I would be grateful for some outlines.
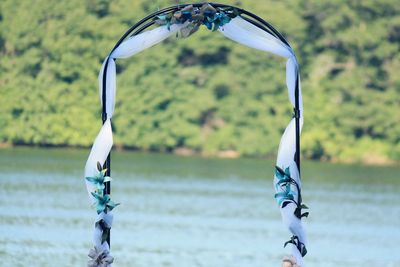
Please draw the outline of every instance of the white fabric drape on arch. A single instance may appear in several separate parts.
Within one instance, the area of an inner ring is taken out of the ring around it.
[[[100,131],[93,145],[92,150],[86,164],[85,171],[85,177],[96,175],[96,164],[98,160],[103,165],[112,146],[112,132],[110,120],[113,114],[115,105],[116,85],[116,68],[114,59],[121,58],[127,58],[136,54],[164,40],[178,31],[184,25],[180,24],[173,24],[168,30],[167,26],[161,26],[156,28],[131,37],[120,44],[104,61],[99,74],[99,87],[100,99],[102,102],[103,82],[103,76],[105,68],[107,68],[106,87],[106,107],[107,119]],[[287,58],[286,71],[286,82],[288,90],[289,99],[294,108],[295,105],[295,95],[296,79],[299,79],[299,98],[300,120],[300,130],[303,123],[303,107],[299,73],[299,67],[294,53],[292,49],[274,36],[262,30],[250,23],[240,17],[237,17],[218,29],[224,36],[248,47],[275,54],[282,57]],[[293,118],[284,132],[280,142],[277,160],[277,166],[290,168],[290,172],[298,184],[301,185],[299,173],[294,158],[296,147],[295,119]],[[307,240],[304,228],[301,220],[294,216],[295,204],[289,204],[284,208],[280,207],[283,222],[286,226],[303,244],[307,245]],[[296,246],[290,244],[292,255],[296,257],[297,262],[301,267],[305,266],[301,255]],[[94,236],[96,247],[109,251],[108,246],[98,247],[101,236],[96,228]],[[95,202],[90,193],[95,189],[90,183],[86,183],[88,192],[92,202]],[[112,217],[112,212],[106,214],[111,217],[109,226],[111,227]],[[101,213],[98,219],[104,218],[105,214]],[[279,192],[281,189],[274,188]],[[277,178],[275,176],[274,184]]]
[[[178,31],[184,25],[171,25],[170,29],[164,26],[155,28],[155,29],[131,37],[122,43],[104,60],[98,78],[99,84],[100,101],[102,105],[103,79],[104,69],[107,68],[106,81],[106,108],[107,118],[94,142],[85,167],[85,177],[94,177],[97,173],[97,162],[104,165],[108,154],[110,153],[113,143],[111,121],[115,106],[116,86],[116,68],[114,59],[119,58],[127,58],[148,48],[164,40]],[[109,247],[107,242],[102,243],[102,231],[99,227],[95,227],[93,234],[93,242],[98,251],[105,251],[109,252]],[[102,212],[97,217],[96,222],[103,219],[109,228],[112,228],[113,216],[112,210],[106,213]],[[91,204],[95,204],[96,200],[90,193],[95,192],[96,188],[93,184],[85,180]]]
[[[267,32],[262,30],[250,23],[240,17],[236,17],[218,30],[226,37],[249,47],[278,55],[287,58],[286,71],[286,80],[290,102],[295,108],[295,95],[296,79],[299,79],[299,99],[300,121],[300,132],[303,122],[303,107],[298,64],[294,53],[292,49],[274,36]],[[293,179],[301,186],[300,176],[294,158],[296,150],[296,142],[295,117],[290,122],[282,136],[278,152],[277,163],[276,165],[283,168],[288,166]],[[284,208],[280,207],[283,222],[293,235],[298,236],[299,240],[307,247],[307,241],[306,234],[301,220],[294,215],[294,211],[296,208],[296,204],[290,203]],[[299,266],[304,267],[303,258],[295,245],[289,244],[291,246],[292,254],[296,259]],[[274,187],[278,194],[282,189]],[[275,176],[274,183],[275,185],[278,179]],[[297,190],[295,193],[298,194]]]

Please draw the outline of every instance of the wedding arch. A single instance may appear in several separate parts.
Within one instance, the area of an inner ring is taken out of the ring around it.
[[[307,252],[306,248],[307,240],[302,218],[308,216],[308,212],[301,211],[308,208],[302,203],[300,171],[300,134],[303,122],[303,109],[299,70],[299,66],[294,51],[282,35],[266,21],[252,13],[243,9],[229,5],[213,3],[198,3],[172,6],[150,14],[132,26],[117,42],[103,62],[99,75],[99,90],[102,109],[102,120],[103,124],[95,140],[85,166],[85,181],[90,200],[95,207],[98,215],[95,223],[93,239],[94,247],[89,253],[90,260],[87,266],[111,266],[113,258],[110,254],[110,230],[112,226],[113,217],[112,210],[119,204],[112,201],[110,197],[111,190],[110,186],[111,162],[110,153],[113,143],[111,120],[113,115],[116,95],[116,59],[128,58],[164,40],[172,35],[187,37],[196,32],[202,24],[210,30],[219,32],[226,37],[243,45],[259,50],[275,54],[287,59],[286,68],[286,81],[289,98],[294,110],[293,117],[284,132],[280,142],[274,176],[275,197],[278,203],[282,218],[284,224],[293,235],[283,246],[291,246],[291,256],[298,266],[305,267],[303,258]]]

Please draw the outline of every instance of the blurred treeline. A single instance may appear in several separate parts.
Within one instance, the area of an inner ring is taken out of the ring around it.
[[[233,42],[216,33],[209,32],[204,28],[186,40],[173,38],[130,59],[117,61],[117,100],[114,121],[116,146],[144,150],[171,152],[183,148],[207,155],[215,155],[224,151],[246,156],[272,156],[276,154],[280,137],[292,114],[285,83],[285,61],[281,58],[248,48]],[[387,162],[400,159],[400,6],[397,0],[333,1],[306,0],[302,1],[244,1],[222,1],[239,6],[253,12],[267,20],[285,35],[294,48],[301,64],[305,120],[302,138],[302,155],[307,158],[340,161]],[[90,146],[100,127],[101,121],[97,77],[102,61],[118,39],[130,26],[150,12],[177,3],[177,1],[119,0],[70,0],[66,1],[46,0],[1,0],[0,5],[0,141],[3,145]]]

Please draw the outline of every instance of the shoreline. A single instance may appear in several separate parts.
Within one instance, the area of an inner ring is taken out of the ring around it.
[[[174,155],[182,157],[196,157],[207,158],[230,159],[247,158],[275,160],[277,156],[250,156],[242,155],[238,152],[233,150],[223,150],[210,153],[211,152],[198,151],[185,147],[176,148],[170,151],[151,150],[139,149],[137,148],[114,145],[113,150],[120,151],[161,154]],[[370,158],[367,157],[363,160],[340,160],[335,158],[329,159],[318,160],[307,158],[302,158],[305,160],[315,162],[322,162],[336,164],[346,164],[344,165],[358,164],[366,166],[395,166],[400,164],[400,162],[392,160],[379,158],[377,161],[374,157]],[[4,149],[23,148],[55,149],[67,149],[90,150],[91,146],[82,146],[60,145],[39,145],[17,144],[19,145],[12,144],[0,143],[0,151]]]

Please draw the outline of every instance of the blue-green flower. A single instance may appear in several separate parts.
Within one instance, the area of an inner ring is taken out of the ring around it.
[[[111,181],[111,177],[105,175],[107,171],[107,169],[102,169],[101,165],[98,161],[97,167],[99,172],[94,176],[92,177],[86,177],[85,179],[93,184],[97,187],[97,192],[103,191],[105,187],[104,183],[107,182]]]
[[[277,166],[275,168],[275,175],[278,181],[275,186],[276,186],[277,191],[280,187],[283,191],[275,194],[275,198],[279,201],[277,202],[284,207],[291,202],[297,206],[294,212],[295,216],[300,219],[303,217],[308,217],[309,212],[302,213],[302,209],[308,209],[307,205],[302,204],[301,189],[297,182],[291,176],[289,167],[285,168],[285,170]],[[295,192],[290,189],[293,184],[297,190],[297,201],[294,197]]]
[[[284,190],[274,195],[278,202],[279,205],[283,204],[285,207],[288,203],[292,202],[296,204],[297,204],[294,198],[294,193],[296,193],[291,190],[291,184],[296,182],[291,178],[290,174],[290,170],[288,166],[285,170],[284,170],[276,166],[275,169],[275,175],[278,180],[276,184],[276,189],[280,188]]]
[[[212,30],[214,31],[218,30],[218,28],[230,22],[231,18],[227,15],[226,14],[221,12],[222,13],[217,13],[214,17],[212,21],[213,25],[213,26]]]
[[[169,30],[170,26],[174,24],[187,24],[180,31],[183,38],[187,37],[196,32],[200,25],[203,24],[210,30],[216,31],[220,27],[224,25],[229,22],[233,18],[239,15],[239,11],[236,9],[227,9],[215,8],[211,5],[207,3],[200,7],[193,7],[193,5],[189,5],[179,10],[172,13],[167,13],[156,16],[155,22],[160,25],[166,25]]]
[[[116,206],[120,205],[120,203],[114,203],[111,199],[109,194],[107,194],[103,195],[102,192],[98,194],[93,192],[91,192],[92,196],[96,199],[97,202],[95,207],[98,214],[99,214],[102,212],[106,213],[109,211],[113,210]]]
[[[275,175],[278,180],[277,184],[276,185],[277,189],[280,186],[286,186],[286,185],[294,182],[295,184],[295,181],[291,178],[290,171],[289,167],[288,167],[284,170],[277,166],[275,168]]]
[[[295,193],[291,190],[290,186],[286,186],[282,192],[276,193],[274,197],[278,200],[278,204],[280,205],[282,204],[286,205],[290,202],[292,202],[296,204],[293,193]],[[285,203],[286,202],[288,203]]]

